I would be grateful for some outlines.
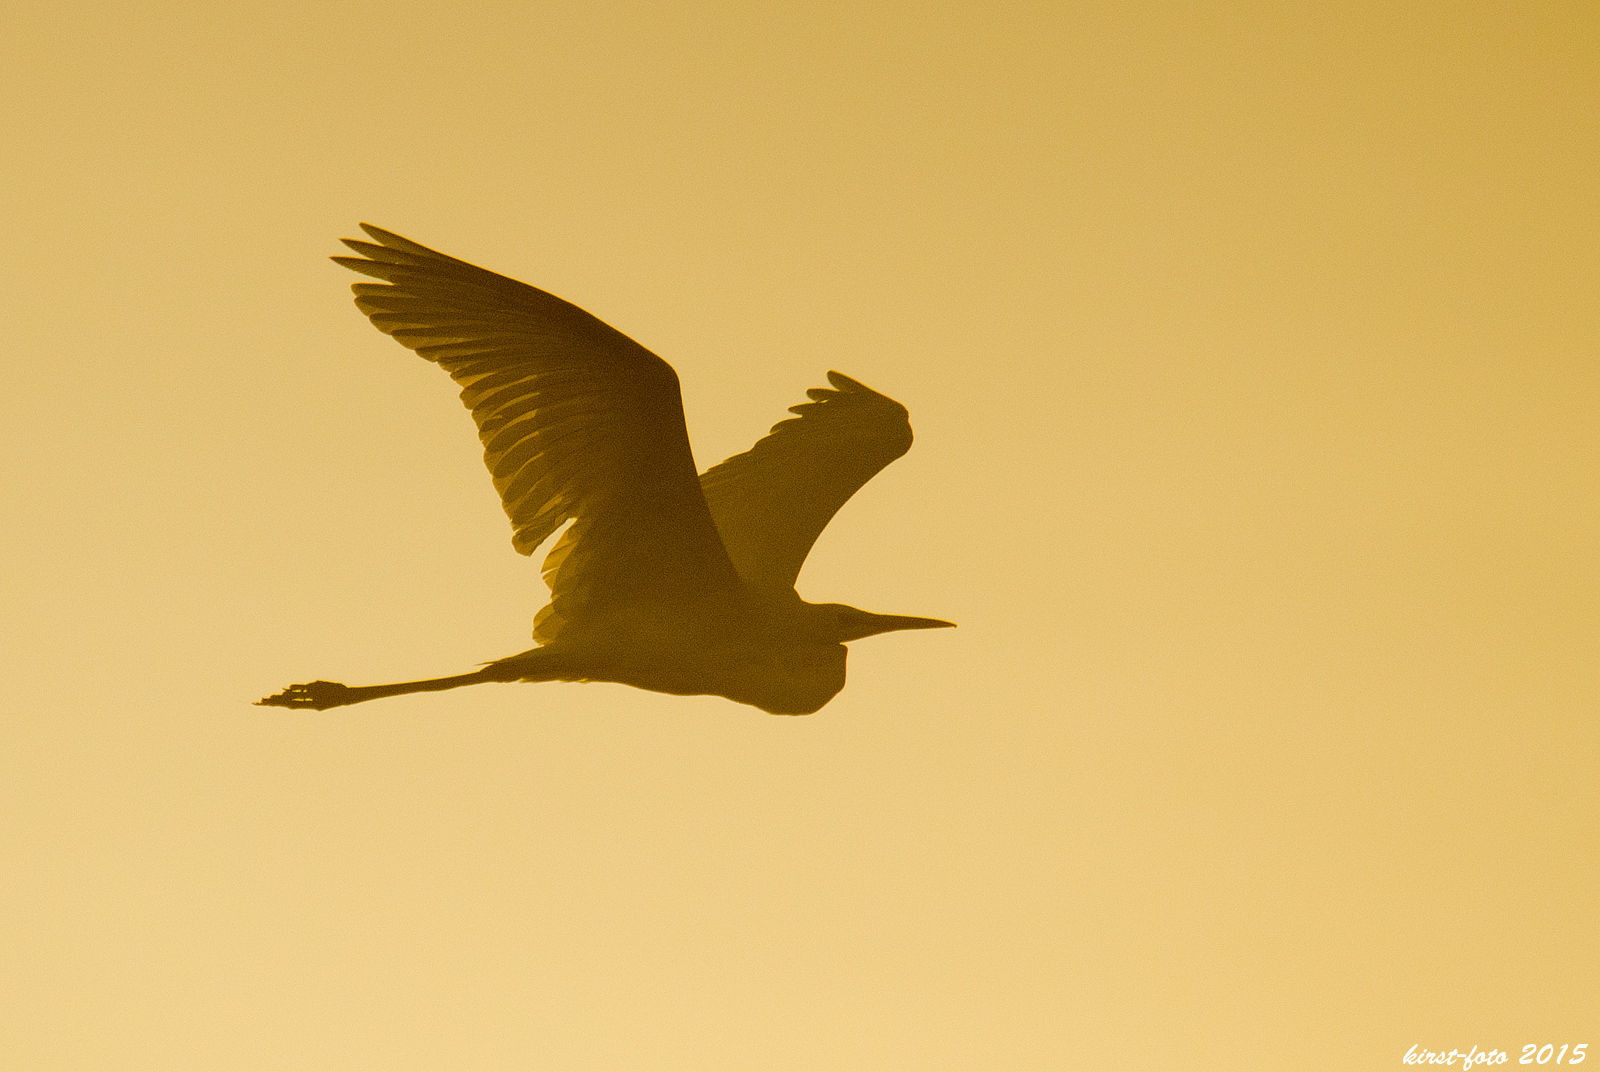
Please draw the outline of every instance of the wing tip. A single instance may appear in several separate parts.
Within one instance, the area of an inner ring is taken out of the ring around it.
[[[395,233],[361,221],[358,225],[365,234],[383,247],[412,254],[443,258],[444,255]],[[353,242],[360,241],[343,238],[340,240],[353,248],[359,248]]]
[[[828,370],[827,377],[834,390],[823,388],[815,388],[807,390],[807,396],[815,402],[821,402],[842,396],[851,397],[860,402],[869,402],[873,404],[886,404],[895,408],[903,415],[909,418],[909,412],[903,404],[853,378],[834,370]],[[790,412],[803,412],[802,407],[790,407]]]
[[[867,386],[863,383],[851,377],[834,370],[829,370],[826,375],[830,383],[838,392],[846,394],[863,395],[901,405],[888,396]]]

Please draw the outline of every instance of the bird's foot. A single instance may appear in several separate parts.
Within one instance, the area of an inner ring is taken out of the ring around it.
[[[292,685],[276,695],[266,697],[257,702],[256,706],[277,706],[286,708],[323,710],[356,702],[351,695],[354,691],[344,684],[320,680],[312,682]]]

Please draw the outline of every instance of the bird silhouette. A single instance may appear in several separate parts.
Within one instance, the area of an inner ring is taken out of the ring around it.
[[[870,478],[909,449],[913,439],[905,407],[846,376],[829,371],[831,389],[818,388],[750,449],[696,476],[676,373],[664,360],[583,310],[549,293],[447,256],[374,226],[360,225],[373,242],[343,239],[358,255],[331,259],[385,283],[354,283],[355,303],[377,328],[450,373],[477,425],[488,469],[513,527],[513,547],[526,556],[570,520],[542,565],[552,600],[534,618],[535,647],[456,676],[362,687],[319,681],[293,685],[258,704],[321,710],[389,696],[489,682],[604,681],[676,695],[717,695],[776,714],[810,714],[828,703],[846,683],[846,642],[890,631],[952,626],[939,619],[869,613],[846,605],[802,601],[793,588],[804,559],[833,514]]]

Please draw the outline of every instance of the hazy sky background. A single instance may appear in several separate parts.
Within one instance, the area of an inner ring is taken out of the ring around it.
[[[1406,1050],[1600,1043],[1596,758],[1600,758],[1600,226],[1600,7],[1593,3],[903,4],[10,3],[0,44],[4,202],[4,676],[0,683],[0,1051],[26,1070],[599,1070],[1346,1069],[1395,1067]],[[444,374],[377,333],[349,302],[350,273],[326,260],[361,219],[555,292],[630,334],[676,366],[701,467],[745,448],[835,367],[908,405],[918,444],[842,510],[801,575],[802,595],[961,624],[855,643],[846,691],[809,719],[604,685],[485,686],[310,715],[249,706],[288,683],[323,677],[359,684],[450,674],[522,649],[545,593],[534,561],[515,555],[468,416]]]

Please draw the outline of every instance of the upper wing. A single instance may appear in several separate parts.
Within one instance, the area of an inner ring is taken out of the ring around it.
[[[528,555],[567,519],[578,519],[544,563],[553,602],[540,616],[538,636],[546,641],[584,612],[638,602],[684,602],[739,586],[738,578],[718,537],[696,478],[676,374],[666,362],[588,313],[548,293],[450,257],[363,223],[362,229],[379,244],[344,239],[361,257],[334,257],[340,264],[388,283],[353,285],[357,305],[378,328],[446,370],[461,388],[485,448],[485,460],[512,526],[515,550]]]
[[[790,408],[800,417],[783,420],[747,452],[731,457],[701,475],[701,486],[723,543],[740,576],[751,587],[791,589],[810,548],[838,509],[870,478],[909,449],[913,440],[906,407],[832,370],[827,377],[835,389],[817,388],[806,391],[811,401]]]

